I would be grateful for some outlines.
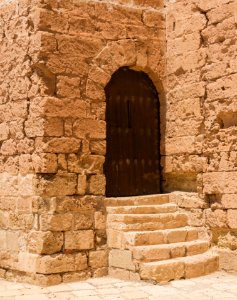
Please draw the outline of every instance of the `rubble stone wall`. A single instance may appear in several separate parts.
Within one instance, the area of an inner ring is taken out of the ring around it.
[[[105,178],[103,172],[106,148],[105,99],[104,89],[113,74],[119,67],[126,66],[148,73],[160,93],[161,102],[164,100],[165,54],[165,19],[162,1],[134,1],[133,5],[127,1],[110,2],[61,0],[15,0],[13,1],[0,1],[1,25],[0,63],[3,71],[0,83],[1,93],[1,133],[0,217],[0,263],[2,275],[9,279],[14,278],[42,284],[52,284],[107,274],[108,258],[105,227],[105,215],[102,201],[105,194]]]
[[[236,36],[237,24],[237,3],[233,0],[216,0],[208,1],[198,0],[188,1],[182,0],[169,2],[166,18],[167,40],[167,95],[166,99],[167,113],[165,155],[163,163],[165,176],[164,186],[166,191],[176,191],[193,192],[197,194],[174,195],[174,201],[178,202],[182,208],[189,212],[192,220],[192,225],[199,226],[208,226],[211,230],[213,242],[220,247],[237,250],[237,187],[236,183],[237,173],[236,163],[237,151],[236,145],[237,107],[236,99],[237,93],[236,85],[237,73],[237,40]],[[224,255],[222,261],[226,269],[231,263],[228,259],[228,251],[223,251]],[[231,257],[237,258],[237,252],[232,252]]]

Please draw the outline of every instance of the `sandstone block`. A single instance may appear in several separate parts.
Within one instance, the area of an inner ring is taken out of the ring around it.
[[[99,155],[105,155],[106,151],[106,142],[104,141],[91,141],[90,144],[90,149],[92,154]]]
[[[130,274],[129,270],[122,269],[118,268],[110,267],[108,272],[109,276],[111,276],[115,278],[118,278],[124,280],[129,280],[130,276]]]
[[[63,33],[67,32],[68,24],[67,19],[60,14],[49,10],[44,9],[40,9],[42,10],[38,11],[38,17],[34,19],[35,21],[35,26],[40,30],[44,31],[44,28],[47,28],[53,31]]]
[[[71,229],[72,228],[73,220],[73,215],[70,213],[64,213],[60,214],[54,214],[56,215],[48,214],[42,214],[40,217],[40,229],[43,231],[66,231]]]
[[[109,248],[125,249],[124,248],[124,233],[119,231],[113,230],[108,228],[106,232],[107,232],[107,243]]]
[[[183,245],[177,245],[177,247],[172,247],[170,250],[170,254],[171,258],[176,258],[185,256],[186,252],[185,246]]]
[[[105,126],[105,122],[103,121],[91,119],[79,119],[81,120],[77,120],[73,125],[73,132],[76,137],[82,139],[88,136],[92,139],[104,139],[106,138],[105,131],[106,131]]]
[[[75,195],[71,196],[53,197],[52,196],[50,203],[52,212],[62,213],[71,212],[78,212],[80,213],[85,212],[89,213],[93,211],[97,205],[100,200],[101,200],[100,197],[92,196],[88,195],[82,197]]]
[[[54,97],[41,98],[37,97],[32,100],[30,108],[31,110],[31,114],[34,115],[42,115],[47,117],[70,118],[81,118],[86,116],[87,104],[83,100],[79,98],[80,99],[62,99]],[[57,64],[58,66],[58,62],[57,60]],[[70,57],[69,60],[70,62]]]
[[[186,248],[186,255],[189,256],[198,254],[203,253],[208,250],[209,246],[209,243],[206,241],[197,240],[196,242],[188,244]]]
[[[0,211],[0,227],[1,229],[5,229],[9,228],[10,219],[9,214],[8,212],[4,211]]]
[[[131,246],[154,245],[159,244],[166,243],[165,235],[163,232],[159,231],[152,231],[146,232],[148,231],[142,232],[143,231],[139,232],[129,232],[122,234],[121,232],[121,240],[120,244],[121,244],[127,248]],[[108,240],[110,238],[108,233]],[[112,246],[114,247],[112,248],[118,248],[116,247]]]
[[[222,195],[221,199],[221,203],[223,206],[223,208],[232,209],[237,209],[237,195],[235,194],[226,194]]]
[[[50,138],[49,138],[40,138],[42,137],[36,138],[35,146],[37,151],[38,152],[60,153],[77,153],[80,149],[81,145],[81,141],[82,140],[71,137]]]
[[[235,229],[237,228],[237,210],[232,209],[228,209],[227,212],[227,222],[229,227]]]
[[[77,253],[73,255],[75,256],[74,257],[75,263],[74,261],[75,267],[75,271],[79,271],[87,269],[88,265],[87,262],[87,258],[86,254],[82,253]]]
[[[87,186],[87,179],[86,175],[78,175],[77,193],[80,195],[85,195]]]
[[[67,174],[45,175],[41,176],[39,174],[37,178],[35,181],[35,188],[36,190],[40,195],[52,197],[55,196],[59,196],[74,195],[76,192],[77,181],[77,177],[76,174],[68,173]]]
[[[105,194],[105,190],[106,180],[104,175],[93,175],[90,177],[89,184],[89,192],[94,195],[103,195]]]
[[[2,123],[1,125],[0,123],[0,141],[3,141],[8,139],[9,133],[9,128],[6,123]]]
[[[104,267],[100,268],[93,270],[93,276],[94,278],[107,276],[108,274],[108,267]]]
[[[43,118],[41,117],[33,117],[32,115],[32,117],[28,119],[25,123],[25,128],[26,136],[29,138],[33,138],[39,136],[43,136],[44,134],[44,126],[45,122]]]
[[[190,137],[169,138],[167,139],[166,148],[165,152],[163,150],[162,153],[167,153],[165,154],[167,155],[179,154],[186,153],[190,153],[188,154],[194,153],[198,153],[198,148],[195,147],[195,137],[193,136],[188,136]]]
[[[46,255],[41,257],[38,263],[37,270],[38,273],[49,274],[51,274],[63,272],[68,272],[73,271],[75,270],[74,261],[74,256],[72,255],[62,254],[59,254],[55,255],[51,255],[53,256]]]
[[[36,173],[56,173],[57,171],[57,155],[49,153],[40,153],[38,154],[33,154],[32,157],[33,165]]]
[[[187,211],[189,218],[189,222],[188,222],[190,226],[204,226],[205,222],[205,215],[203,209],[192,209],[189,211]]]
[[[31,253],[44,254],[51,254],[59,252],[62,248],[63,244],[63,233],[59,232],[49,232],[33,231],[28,234],[28,248]]]
[[[77,77],[72,77],[72,78],[64,76],[58,76],[57,79],[58,79],[57,84],[57,95],[60,97],[75,98],[79,98],[81,93],[80,90],[81,78]]]
[[[27,230],[25,229],[31,230],[37,227],[37,216],[35,216],[32,214],[25,214],[9,213],[9,214],[5,216],[8,216],[5,221],[9,223],[8,224],[9,229],[17,230],[21,229],[23,230]]]
[[[6,237],[7,231],[5,230],[0,230],[0,250],[6,250],[7,248],[7,235]]]
[[[80,156],[80,158],[75,154],[69,154],[68,159],[68,168],[69,172],[71,172],[80,173],[85,172],[85,174],[90,174],[103,173],[103,165],[105,160],[104,156],[94,155],[89,155],[85,154]]]
[[[90,266],[94,269],[105,267],[108,267],[108,251],[106,250],[100,250],[96,251],[90,251],[89,254],[89,266]]]
[[[24,272],[35,273],[38,271],[38,265],[40,257],[38,254],[33,254],[24,252],[20,252],[18,255],[18,258],[17,269]]]
[[[186,240],[187,232],[186,230],[177,230],[172,231],[168,231],[166,235],[167,241],[168,243],[172,243],[183,242]]]
[[[185,268],[183,262],[169,262],[163,261],[165,262],[153,263],[146,263],[142,265],[141,271],[140,275],[142,279],[152,279],[158,282],[167,282],[174,279],[179,279],[183,277],[184,277]]]
[[[82,281],[86,280],[91,277],[91,275],[90,271],[82,271],[80,272],[71,272],[63,274],[62,277],[63,282],[69,282]]]
[[[209,209],[208,208],[205,212],[206,223],[210,226],[215,228],[216,227],[220,228],[227,227],[227,215],[225,211],[220,209],[213,210]]]
[[[219,264],[220,262],[220,269],[229,272],[233,272],[234,274],[237,270],[237,262],[236,257],[237,259],[237,253],[236,251],[232,251],[228,249],[223,249],[217,248],[220,259]]]
[[[34,191],[34,186],[35,176],[36,175],[32,174],[21,175],[19,173],[18,178],[18,186],[19,194],[22,196],[33,196],[35,194]]]
[[[88,211],[83,211],[74,213],[74,218],[73,229],[75,230],[90,229],[93,227],[94,215],[94,211],[92,210],[86,210]]]
[[[199,262],[189,262],[185,264],[185,278],[190,278],[197,277],[201,276],[205,274],[205,262],[201,261]]]
[[[22,214],[31,213],[33,212],[33,200],[31,196],[27,197],[17,197],[16,200],[16,210],[19,214],[24,213]]]
[[[32,160],[32,156],[29,154],[23,154],[19,156],[19,173],[23,175],[24,174],[26,174],[34,172],[34,168]],[[16,166],[16,161],[14,161],[14,165]],[[8,172],[10,171],[9,170],[5,170]],[[11,171],[9,172],[11,173],[13,172]]]
[[[7,247],[8,251],[16,251],[16,252],[20,250],[20,246],[19,248],[20,243],[19,241],[20,235],[19,231],[7,231],[6,234],[6,239]]]
[[[19,177],[15,176],[5,173],[0,173],[0,195],[5,196],[9,196],[13,195],[15,196],[18,192],[18,178]]]
[[[62,280],[60,275],[58,274],[47,275],[43,274],[35,274],[32,280],[27,279],[26,282],[32,282],[32,284],[34,284],[42,286],[47,286],[60,284]],[[15,279],[15,276],[14,277]]]
[[[208,260],[205,265],[205,274],[209,274],[213,272],[218,271],[219,267],[219,256],[217,255],[212,255],[214,256],[209,259]]]
[[[128,270],[135,271],[135,264],[134,264],[132,259],[132,255],[131,251],[125,250],[111,249],[109,255],[109,266],[112,267]]]
[[[83,230],[79,231],[69,231],[65,233],[65,249],[68,250],[85,250],[92,249],[94,246],[94,235],[93,230]]]
[[[57,118],[50,118],[46,120],[44,126],[44,136],[57,137],[63,136],[64,134],[64,123],[63,119]]]

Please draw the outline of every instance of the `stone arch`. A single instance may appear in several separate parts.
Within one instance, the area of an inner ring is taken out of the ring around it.
[[[165,102],[165,79],[162,77],[164,73],[165,65],[161,63],[165,60],[162,56],[162,49],[155,59],[153,52],[148,50],[152,45],[148,46],[146,41],[140,41],[133,39],[124,39],[126,40],[113,41],[107,44],[94,59],[89,70],[88,74],[86,91],[87,97],[94,99],[92,93],[96,89],[98,93],[98,97],[102,97],[105,102],[104,88],[111,78],[114,72],[121,67],[127,66],[132,69],[142,71],[150,77],[158,92],[162,102]]]
[[[152,44],[146,41],[140,41],[133,39],[122,40],[109,42],[94,59],[89,70],[88,75],[86,89],[86,94],[87,98],[104,103],[103,110],[103,114],[105,119],[106,99],[104,89],[114,73],[119,69],[126,66],[133,70],[145,72],[153,83],[159,95],[160,107],[160,132],[161,138],[160,145],[161,149],[160,154],[164,153],[165,143],[165,138],[164,131],[165,133],[166,115],[165,86],[165,80],[163,76],[165,73],[165,65],[162,50],[157,55],[154,51],[158,48],[153,49]]]

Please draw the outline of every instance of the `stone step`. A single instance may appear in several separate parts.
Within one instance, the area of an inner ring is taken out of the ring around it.
[[[129,249],[134,246],[149,245],[153,245],[175,243],[189,241],[198,239],[198,229],[190,227],[186,226],[188,227],[184,227],[172,229],[159,230],[149,231],[137,231],[127,232],[119,231],[111,229],[107,229],[107,240],[109,248],[125,249]]]
[[[155,205],[164,204],[169,202],[169,194],[158,194],[156,195],[134,196],[131,197],[105,198],[104,202],[105,206],[130,206],[151,205]]]
[[[127,231],[144,231],[166,229],[177,228],[187,226],[188,218],[185,213],[176,212],[174,213],[152,214],[113,214],[115,215],[109,214],[107,217],[107,228],[116,230]]]
[[[168,260],[145,263],[141,264],[140,269],[140,273],[141,279],[148,280],[153,280],[159,283],[177,279],[186,278],[191,278],[200,276],[208,274],[217,271],[219,266],[219,262],[218,255],[213,253],[211,250],[207,252],[202,254],[197,255],[178,258]]]
[[[107,213],[110,214],[153,214],[166,213],[173,212],[177,211],[178,207],[177,205],[172,203],[167,203],[169,204],[151,205],[131,206],[123,206],[111,207],[107,207]]]
[[[202,240],[194,240],[196,241],[191,241],[179,243],[165,244],[160,245],[138,246],[132,248],[133,260],[140,262],[148,262],[172,259],[173,258],[188,256],[195,255],[203,253],[207,251],[209,247],[209,242]]]
[[[179,228],[162,230],[149,231],[133,232],[127,232],[123,233],[124,235],[124,239],[126,244],[132,246],[153,245],[162,244],[166,244],[182,242],[191,241],[198,239],[198,231],[196,228],[188,227],[183,227]]]

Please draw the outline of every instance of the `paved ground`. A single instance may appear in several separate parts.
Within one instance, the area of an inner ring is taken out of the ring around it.
[[[0,281],[0,300],[45,300],[54,299],[73,300],[77,299],[84,300],[129,300],[133,299],[140,300],[185,300],[189,299],[194,300],[226,300],[237,299],[237,276],[219,272],[210,275],[196,279],[175,281],[165,285],[154,285],[149,283],[125,281],[108,277],[92,279],[82,282],[62,284],[57,286],[42,288],[27,284],[21,284],[4,281]]]

